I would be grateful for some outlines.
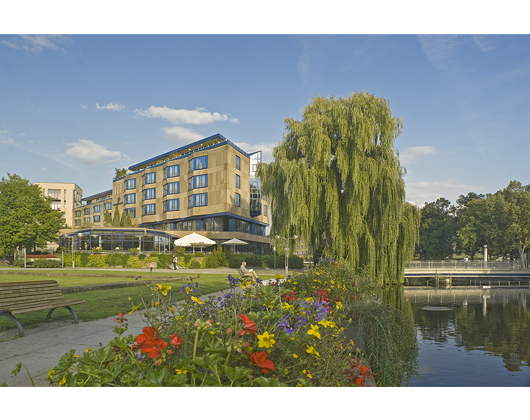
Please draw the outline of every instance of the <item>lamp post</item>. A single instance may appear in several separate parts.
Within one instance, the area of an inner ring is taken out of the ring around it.
[[[288,238],[284,238],[285,240],[285,275],[288,276],[288,260],[289,248],[288,243],[289,239],[296,239],[299,237],[296,235],[291,236],[293,237]],[[274,238],[278,240],[282,238],[278,235],[277,234]]]
[[[78,233],[79,241],[79,250],[81,253],[81,240],[83,235],[82,233]]]
[[[71,235],[71,243],[72,261],[72,268],[75,269],[75,261],[74,240],[74,235]]]
[[[484,268],[487,268],[487,247],[488,247],[486,243],[483,247],[484,249]]]

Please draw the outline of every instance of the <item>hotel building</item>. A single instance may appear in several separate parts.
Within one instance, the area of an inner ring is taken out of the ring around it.
[[[213,240],[220,244],[235,237],[250,244],[238,250],[261,254],[269,251],[269,240],[266,236],[266,229],[269,225],[269,203],[261,192],[261,184],[256,175],[256,169],[261,160],[261,151],[250,153],[245,152],[220,134],[217,134],[130,166],[126,175],[113,180],[112,189],[82,199],[83,205],[74,209],[74,228],[90,223],[90,228],[67,232],[62,238],[62,245],[84,250],[100,247],[104,250],[125,250],[138,247],[143,251],[155,251],[170,252],[173,247],[173,241],[192,232],[196,232]],[[106,209],[113,216],[117,208],[120,216],[124,213],[130,216],[133,227],[106,227],[104,217]]]
[[[63,221],[70,227],[74,226],[74,212],[76,208],[82,205],[82,189],[74,183],[61,183],[39,182],[35,182],[34,184],[42,188],[43,194],[45,196],[52,197],[51,207],[55,210],[59,210],[63,212]]]

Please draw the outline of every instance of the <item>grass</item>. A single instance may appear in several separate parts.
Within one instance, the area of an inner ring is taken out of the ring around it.
[[[178,277],[172,273],[160,274],[140,272],[128,272],[121,273],[125,276],[136,275],[142,275],[142,279],[137,280],[139,287],[131,287],[65,294],[66,299],[84,299],[86,303],[72,306],[78,316],[79,320],[85,322],[117,315],[120,312],[129,312],[134,304],[138,305],[142,302],[138,295],[140,293],[147,298],[151,296],[151,291],[141,280],[147,278],[158,278]],[[36,276],[9,274],[0,274],[0,282],[30,281],[55,279],[61,287],[110,283],[124,281],[134,281],[134,278],[118,277],[76,277],[77,272],[68,277]],[[181,282],[167,283],[173,286],[173,291],[178,292],[181,285],[191,282],[198,283],[202,295],[222,290],[229,289],[227,274],[200,274],[199,279],[196,274],[187,274]],[[46,321],[47,310],[17,315],[24,329],[33,328]],[[69,321],[73,319],[68,310],[61,308],[54,311],[52,318],[57,321]],[[0,317],[0,332],[17,327],[8,317]],[[98,275],[106,273],[115,275],[120,273],[116,271],[97,271]],[[180,294],[175,292],[175,298],[179,300]],[[264,276],[263,279],[270,278],[270,276]]]

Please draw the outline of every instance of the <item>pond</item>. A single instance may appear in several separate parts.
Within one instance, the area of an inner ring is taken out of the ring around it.
[[[481,288],[455,287],[448,289],[442,289],[419,287],[403,287],[387,296],[385,300],[413,316],[419,347],[418,361],[421,378],[417,377],[412,380],[411,387],[525,387],[530,385],[530,288],[504,287]]]

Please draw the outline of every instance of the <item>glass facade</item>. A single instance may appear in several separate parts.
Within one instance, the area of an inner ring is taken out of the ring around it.
[[[179,209],[179,199],[170,199],[172,200],[167,200],[163,202],[163,211],[164,213],[170,211],[178,211]]]
[[[132,204],[136,203],[136,193],[132,193],[130,194],[126,194],[125,197],[125,204]],[[109,204],[111,204],[110,202]],[[110,208],[109,210],[111,210]]]
[[[176,177],[180,176],[180,165],[176,165],[167,167],[166,168],[164,171],[164,179],[170,178],[172,177]]]
[[[142,215],[152,215],[156,214],[156,204],[147,204],[142,207]]]
[[[148,188],[143,191],[143,200],[147,200],[156,199],[156,188]]]
[[[208,156],[201,156],[203,157],[198,157],[190,160],[189,162],[188,169],[188,173],[193,171],[196,170],[204,169],[208,168]]]
[[[152,173],[148,173],[144,175],[143,176],[143,185],[147,184],[151,184],[156,183],[156,173],[154,172]]]
[[[199,188],[204,188],[208,186],[208,175],[206,174],[204,175],[194,176],[188,179],[188,191]]]
[[[136,188],[136,179],[134,178],[132,179],[130,179],[125,182],[125,190],[134,189]]]
[[[165,196],[173,194],[179,194],[180,192],[180,182],[176,182],[167,183],[163,188],[163,196]]]
[[[62,235],[59,240],[60,244],[70,251],[72,250],[72,236],[74,240],[73,248],[77,251],[90,251],[96,248],[100,248],[104,251],[126,251],[132,248],[139,248],[141,252],[170,252],[173,248],[173,242],[177,237],[158,231],[127,229],[119,230],[107,229],[103,230],[99,229],[92,229],[85,231],[81,231],[82,235],[80,239],[78,234],[70,235]]]
[[[258,164],[261,163],[262,157],[261,151],[260,151],[250,155],[250,213],[251,217],[257,216],[261,215],[261,183],[260,179],[256,176],[256,172]]]
[[[188,208],[199,207],[208,205],[207,201],[207,193],[202,193],[200,194],[195,194],[189,197],[188,200]]]

